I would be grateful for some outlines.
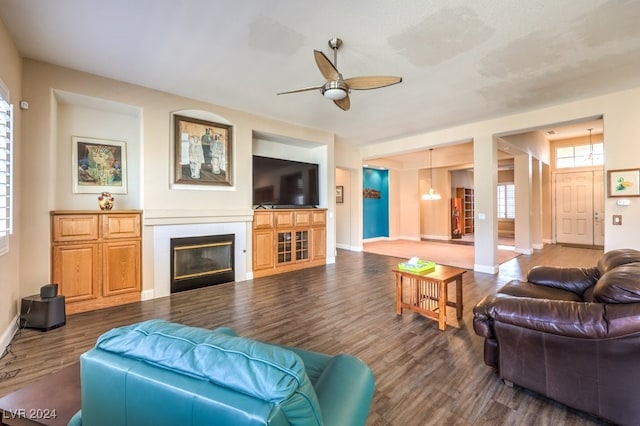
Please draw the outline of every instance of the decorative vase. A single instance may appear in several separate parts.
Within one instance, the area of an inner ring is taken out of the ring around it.
[[[111,210],[114,204],[114,197],[108,192],[103,192],[103,193],[99,195],[98,200],[99,206],[101,210]]]

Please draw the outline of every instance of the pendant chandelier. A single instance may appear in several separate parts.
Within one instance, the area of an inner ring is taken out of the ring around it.
[[[432,153],[433,149],[431,148],[429,151],[429,188],[428,192],[427,192],[422,195],[422,199],[425,200],[440,200],[441,198],[440,194],[436,193],[433,188],[433,181],[432,176],[433,178],[432,165]]]

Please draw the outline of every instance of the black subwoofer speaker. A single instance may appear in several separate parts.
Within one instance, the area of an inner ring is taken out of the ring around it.
[[[47,331],[65,325],[66,321],[65,300],[64,296],[57,296],[44,298],[39,295],[34,295],[23,298],[21,302],[20,327],[36,329],[43,331]]]

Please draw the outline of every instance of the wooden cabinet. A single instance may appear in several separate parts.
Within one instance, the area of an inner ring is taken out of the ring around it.
[[[108,307],[140,300],[141,282],[141,211],[52,211],[51,216],[51,230],[52,282],[59,284],[59,293],[65,296],[67,314]]]
[[[253,269],[254,277],[260,277],[315,266],[326,264],[326,209],[310,209],[286,210],[258,210],[254,211],[253,230]]]
[[[461,221],[463,234],[469,234],[474,232],[474,190],[471,188],[456,188],[456,197],[461,199],[462,203]]]

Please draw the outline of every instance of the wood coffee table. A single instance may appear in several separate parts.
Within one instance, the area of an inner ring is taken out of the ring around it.
[[[81,407],[80,384],[80,363],[74,363],[27,385],[16,391],[0,398],[0,424],[13,426],[22,425],[66,425],[70,419]]]
[[[461,319],[463,310],[462,285],[462,275],[467,271],[464,269],[436,264],[434,271],[423,273],[416,273],[393,269],[396,279],[396,315],[402,315],[402,308],[416,312],[426,317],[437,320],[439,330],[446,330],[446,306],[456,307],[456,317]],[[448,284],[455,281],[456,285],[456,302],[448,301]],[[404,283],[408,283],[407,303],[403,299]]]

